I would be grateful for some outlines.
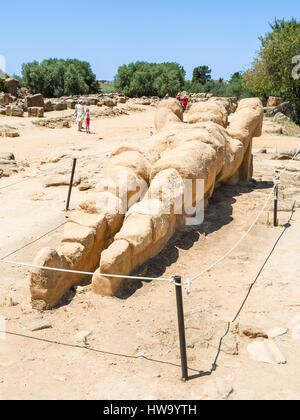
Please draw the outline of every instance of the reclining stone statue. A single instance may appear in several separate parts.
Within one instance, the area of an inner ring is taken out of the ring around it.
[[[224,183],[236,184],[240,181],[248,181],[252,176],[253,167],[252,156],[252,139],[261,135],[263,119],[263,109],[261,101],[257,98],[241,100],[228,126],[228,113],[230,109],[224,101],[213,98],[207,102],[194,103],[188,113],[188,123],[183,123],[183,111],[178,101],[170,98],[162,101],[157,108],[155,118],[156,134],[142,142],[138,147],[119,147],[110,157],[105,167],[102,180],[92,194],[81,203],[76,211],[71,214],[65,227],[60,247],[56,250],[47,248],[41,250],[36,256],[34,265],[59,268],[79,271],[92,272],[98,267],[92,280],[92,288],[95,293],[106,296],[113,296],[121,286],[122,278],[108,277],[104,274],[127,275],[162,250],[179,225],[183,224],[190,215],[184,205],[185,181],[190,180],[191,207],[196,208],[200,200],[208,201],[216,187]],[[70,288],[82,281],[85,275],[51,271],[44,269],[33,269],[31,273],[31,282],[30,287],[33,306],[42,309],[52,308]],[[203,185],[202,196],[197,195],[197,180],[202,180]]]

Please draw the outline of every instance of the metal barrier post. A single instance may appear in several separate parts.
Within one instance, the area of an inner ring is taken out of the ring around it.
[[[77,160],[75,157],[73,160],[72,172],[71,175],[69,188],[67,202],[66,207],[66,211],[70,210],[69,209],[70,202],[72,189],[73,185],[75,171]]]
[[[179,338],[181,358],[182,374],[182,380],[185,381],[188,379],[187,355],[186,348],[185,328],[184,324],[184,320],[183,301],[182,295],[181,276],[174,276],[176,294],[177,310],[178,322]]]
[[[278,215],[277,217],[278,209],[278,198],[279,188],[280,176],[280,172],[276,170],[275,169],[275,174],[274,181],[275,185],[274,192],[274,212],[273,221],[274,227],[277,227],[278,225]]]
[[[276,185],[274,192],[274,227],[277,227],[278,225],[278,219],[277,215],[278,209],[278,185]]]

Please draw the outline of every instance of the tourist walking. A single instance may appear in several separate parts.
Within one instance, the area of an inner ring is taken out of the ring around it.
[[[84,112],[83,101],[80,101],[75,107],[75,112],[74,114],[76,118],[76,122],[78,123],[78,129],[79,133],[82,129],[82,125],[84,120]]]
[[[89,108],[86,108],[85,115],[85,121],[86,133],[90,134],[90,112]]]
[[[188,100],[187,96],[184,96],[183,101],[182,99],[182,104],[185,111],[186,109],[188,104]]]

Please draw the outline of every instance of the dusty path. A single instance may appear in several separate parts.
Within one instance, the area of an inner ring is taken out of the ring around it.
[[[113,118],[106,117],[99,119],[93,119],[93,111],[97,112],[97,107],[91,107],[91,130],[92,134],[88,135],[84,132],[79,133],[74,125],[70,128],[63,128],[49,129],[36,126],[31,123],[37,119],[31,118],[27,118],[7,117],[0,115],[0,124],[9,124],[19,129],[20,137],[12,139],[6,138],[1,138],[1,152],[13,152],[17,160],[28,159],[31,164],[39,160],[49,157],[49,155],[63,153],[75,146],[88,147],[94,147],[99,142],[118,137],[125,137],[129,134],[132,136],[142,136],[149,135],[149,131],[153,129],[153,108],[147,107],[139,106],[135,108],[138,108],[146,112],[129,112],[129,114]],[[73,111],[64,111],[62,112],[52,112],[45,114],[47,118],[53,118],[73,115]],[[121,109],[123,105],[118,105]]]
[[[6,254],[64,222],[65,218],[65,202],[67,197],[68,187],[51,188],[45,189],[44,185],[45,181],[59,174],[64,174],[68,179],[71,170],[73,157],[77,157],[76,175],[89,178],[95,178],[95,183],[100,176],[105,161],[111,152],[120,145],[135,143],[140,139],[149,136],[149,132],[153,127],[153,111],[133,113],[131,115],[114,118],[105,118],[93,121],[93,129],[97,134],[78,133],[75,127],[68,129],[49,129],[34,127],[29,119],[12,118],[12,124],[19,124],[21,137],[14,139],[1,139],[1,152],[13,152],[17,161],[28,160],[31,167],[13,177],[0,179],[0,197],[1,201],[0,214],[1,237],[0,242],[0,256]],[[73,209],[83,199],[86,193],[74,188],[72,195],[72,203]],[[46,171],[45,175],[34,176]],[[102,140],[98,139],[101,132]],[[49,113],[55,116],[59,113]]]
[[[300,346],[300,303],[299,297],[300,277],[300,213],[298,208],[292,213],[292,200],[300,198],[299,172],[288,172],[282,180],[282,184],[279,219],[282,226],[275,228],[269,226],[273,209],[269,207],[247,238],[231,256],[192,285],[192,294],[184,297],[189,366],[192,379],[186,383],[180,383],[180,362],[178,346],[174,286],[159,282],[127,282],[120,297],[108,298],[92,295],[89,284],[71,292],[63,304],[56,309],[40,316],[53,328],[31,332],[27,323],[39,314],[30,308],[28,285],[29,280],[28,269],[1,265],[2,273],[0,284],[0,313],[7,318],[5,340],[0,340],[0,398],[77,399],[144,399],[158,398],[277,399],[300,398],[300,364],[298,357]],[[200,271],[221,256],[241,237],[257,214],[270,191],[274,167],[283,162],[271,161],[269,155],[257,154],[254,159],[256,183],[231,187],[225,186],[216,191],[207,211],[205,222],[201,227],[180,229],[164,250],[142,270],[149,275],[163,275],[168,277],[178,273],[186,278]],[[1,231],[0,246],[2,255],[48,231],[65,220],[64,205],[67,187],[43,188],[43,178],[29,181],[6,190],[0,190],[1,204],[0,215]],[[96,172],[101,173],[102,166],[110,151],[118,144],[139,141],[152,127],[153,110],[105,121],[108,140],[87,140],[81,152],[83,139],[66,139],[56,154],[67,153],[58,163],[37,164],[46,157],[35,147],[39,141],[34,139],[32,148],[28,146],[26,158],[33,158],[36,163],[27,174],[39,169],[50,169],[62,163],[62,170],[69,172],[71,157],[78,153],[83,157],[79,172],[94,177]],[[242,335],[229,332],[223,340],[222,351],[218,352],[220,340],[241,308],[239,316],[240,332],[246,324],[263,333],[273,327],[287,328],[287,333],[274,339],[288,361],[282,365],[272,365],[250,360],[246,347],[254,340]],[[14,255],[13,260],[30,262],[39,248],[58,244],[60,233],[59,229]],[[86,193],[74,188],[72,199],[73,207]],[[254,285],[255,278],[269,255],[269,260]],[[18,179],[19,175],[1,181],[0,186]],[[76,334],[86,330],[87,339],[77,339]],[[100,162],[87,157],[92,154],[100,154]],[[15,150],[8,149],[18,154],[23,148],[15,143]],[[267,147],[264,136],[257,147]],[[271,256],[270,252],[281,234],[283,234]],[[126,135],[121,136],[122,127],[127,130]],[[98,120],[97,124],[104,126],[104,120]]]

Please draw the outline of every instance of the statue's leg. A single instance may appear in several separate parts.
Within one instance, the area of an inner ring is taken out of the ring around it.
[[[106,180],[98,191],[93,193],[79,205],[79,210],[70,214],[67,224],[65,225],[60,247],[56,250],[45,248],[38,253],[34,261],[34,265],[45,267],[53,267],[76,271],[93,272],[97,266],[102,252],[113,242],[115,234],[121,229],[128,204],[136,202],[148,187],[147,183],[150,165],[145,157],[137,151],[124,149],[119,153],[113,154],[106,167],[106,175],[111,174],[111,178]],[[78,284],[87,275],[50,271],[42,268],[32,270],[30,287],[33,306],[49,309],[54,306],[65,293],[74,285]]]
[[[210,197],[214,189],[216,174],[216,152],[210,145],[196,141],[190,141],[166,153],[154,166],[151,173],[151,182],[148,194],[141,202],[134,205],[126,215],[122,228],[109,248],[102,253],[98,273],[128,275],[136,268],[152,257],[158,254],[173,234],[176,228],[184,219],[182,214],[183,210],[184,186],[186,180],[203,180],[204,185],[202,197],[198,197],[199,201],[205,197]],[[93,292],[103,295],[113,296],[121,285],[122,278],[109,277],[96,275],[93,278]],[[166,212],[166,206],[163,198],[155,188],[157,177],[161,179],[161,185],[169,185],[175,196],[171,201],[170,211]],[[170,171],[177,173],[177,181],[172,185],[173,180]],[[192,187],[192,195],[190,202],[197,204],[195,200],[196,194]]]
[[[239,169],[239,177],[241,181],[248,181],[253,175],[253,164],[252,145],[253,141],[252,138],[249,142],[248,146],[244,155],[244,158],[241,165]]]

